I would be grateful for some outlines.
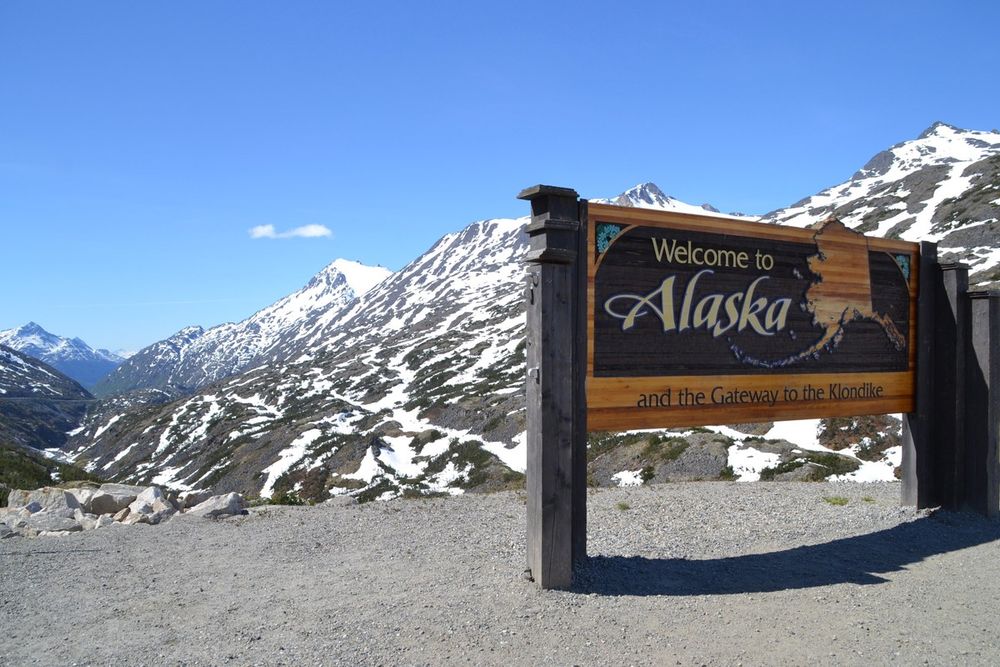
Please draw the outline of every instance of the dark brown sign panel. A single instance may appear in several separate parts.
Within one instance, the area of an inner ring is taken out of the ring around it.
[[[915,315],[919,248],[916,244],[862,236],[833,219],[808,230],[721,218],[592,204],[588,208],[588,363],[587,386],[588,425],[591,431],[912,411],[914,406]]]

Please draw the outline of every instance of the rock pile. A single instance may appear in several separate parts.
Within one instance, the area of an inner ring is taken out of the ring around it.
[[[178,493],[153,486],[146,487],[107,483],[99,485],[86,485],[73,488],[46,487],[30,491],[14,489],[9,492],[8,507],[0,508],[0,539],[19,535],[28,537],[68,535],[73,532],[103,528],[108,526],[143,523],[154,525],[176,516],[189,516],[216,518],[245,513],[243,497],[236,493],[212,496],[206,491],[190,491]]]

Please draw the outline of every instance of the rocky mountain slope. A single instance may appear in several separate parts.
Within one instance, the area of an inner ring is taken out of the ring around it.
[[[92,397],[80,384],[39,360],[0,344],[0,447],[38,450],[61,447],[67,440],[68,432],[80,426]]]
[[[33,321],[23,326],[0,331],[0,344],[40,360],[88,388],[92,387],[101,379],[123,362],[124,358],[115,353],[102,349],[95,350],[79,338],[69,338],[50,333]]]
[[[269,495],[293,490],[312,499],[347,492],[366,498],[498,488],[517,483],[525,462],[523,384],[524,343],[523,268],[525,218],[485,220],[443,238],[419,258],[341,310],[309,319],[304,331],[276,342],[266,364],[217,382],[180,401],[116,414],[95,414],[71,444],[74,458],[96,473],[134,482]],[[986,250],[996,223],[988,172],[1000,134],[961,131],[938,124],[918,139],[893,148],[871,162],[848,182],[765,217],[770,221],[804,225],[834,212],[854,226],[910,238],[919,233],[941,233],[942,248],[977,262],[975,275],[989,279],[990,261]],[[844,424],[814,421],[633,436],[594,436],[591,466],[596,483],[628,484],[663,478],[815,479],[837,474],[846,479],[886,479],[898,463],[898,422],[866,426],[857,420]],[[678,206],[649,183],[625,193],[616,203],[661,207]],[[963,209],[952,199],[963,192],[980,204]],[[946,230],[933,231],[943,206],[950,211]],[[958,232],[977,236],[983,243],[958,246]],[[890,207],[875,219],[867,216],[873,205]]]
[[[304,288],[259,311],[241,322],[224,324],[205,330],[198,326],[191,326],[138,352],[94,387],[94,394],[104,397],[144,389],[157,389],[175,397],[192,392],[201,387],[244,370],[269,355],[279,343],[290,343],[307,336],[324,317],[334,317],[349,303],[392,273],[381,267],[369,267],[353,261],[340,259],[333,262],[311,279]]]
[[[202,327],[196,325],[184,328],[167,338],[141,349],[94,387],[95,395],[104,397],[113,396],[154,388],[169,398],[175,398],[195,390],[193,386],[185,384],[177,371],[192,346],[205,332]]]
[[[524,355],[523,255],[527,247],[523,219],[484,220],[442,238],[427,252],[337,313],[329,310],[279,342],[281,359],[207,387],[192,397],[166,405],[116,415],[96,414],[73,442],[74,456],[99,474],[182,488],[204,486],[264,495],[296,486],[323,493],[365,490],[371,497],[408,490],[422,492],[516,482],[524,465],[522,376]],[[653,186],[633,190],[637,198],[655,191]]]
[[[430,490],[454,483],[470,467],[467,458],[494,460],[499,454],[515,467],[524,454],[515,441],[524,421],[520,393],[524,319],[520,288],[520,258],[526,246],[522,220],[491,220],[444,237],[425,254],[354,302],[341,318],[317,321],[309,336],[285,342],[290,352],[299,347],[295,362],[276,362],[224,380],[187,399],[93,422],[75,439],[76,457],[97,472],[181,488],[207,486],[270,495],[284,473],[310,478],[309,483],[346,489],[377,488],[382,478],[412,477]],[[484,449],[470,431],[476,424]]]
[[[1000,133],[960,129],[940,122],[930,127],[916,139],[901,143],[877,154],[848,180],[785,208],[762,216],[765,222],[804,227],[833,214],[854,229],[871,235],[915,241],[937,241],[942,261],[960,261],[970,265],[970,283],[984,285],[1000,281]]]

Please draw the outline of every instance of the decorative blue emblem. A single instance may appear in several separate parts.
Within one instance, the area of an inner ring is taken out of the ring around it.
[[[905,254],[896,254],[894,258],[907,281],[910,279],[910,256]]]
[[[619,225],[608,223],[598,223],[596,226],[596,249],[599,254],[605,252],[614,238],[622,231],[623,227]]]

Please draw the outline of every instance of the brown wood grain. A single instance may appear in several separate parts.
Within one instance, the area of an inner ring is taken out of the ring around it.
[[[873,374],[812,374],[757,376],[698,376],[607,378],[588,378],[588,425],[591,430],[610,430],[745,422],[904,412],[913,410],[913,374],[909,372]],[[882,397],[875,399],[833,399],[784,401],[784,388],[793,388],[804,396],[806,385],[821,389],[828,396],[830,383],[852,386],[862,385],[865,381],[882,388]],[[722,387],[724,392],[734,390],[758,391],[777,390],[778,400],[775,404],[712,404],[711,397],[713,387]],[[681,389],[705,394],[705,404],[665,408],[635,407],[641,394],[660,394],[671,389],[672,399],[677,402]]]
[[[683,229],[798,242],[810,242],[815,230],[808,228],[799,228],[693,214],[590,203],[588,212],[589,218],[593,221],[598,220],[628,225],[661,226],[665,228]],[[867,236],[871,249],[904,252],[918,252],[918,244],[904,241]]]

